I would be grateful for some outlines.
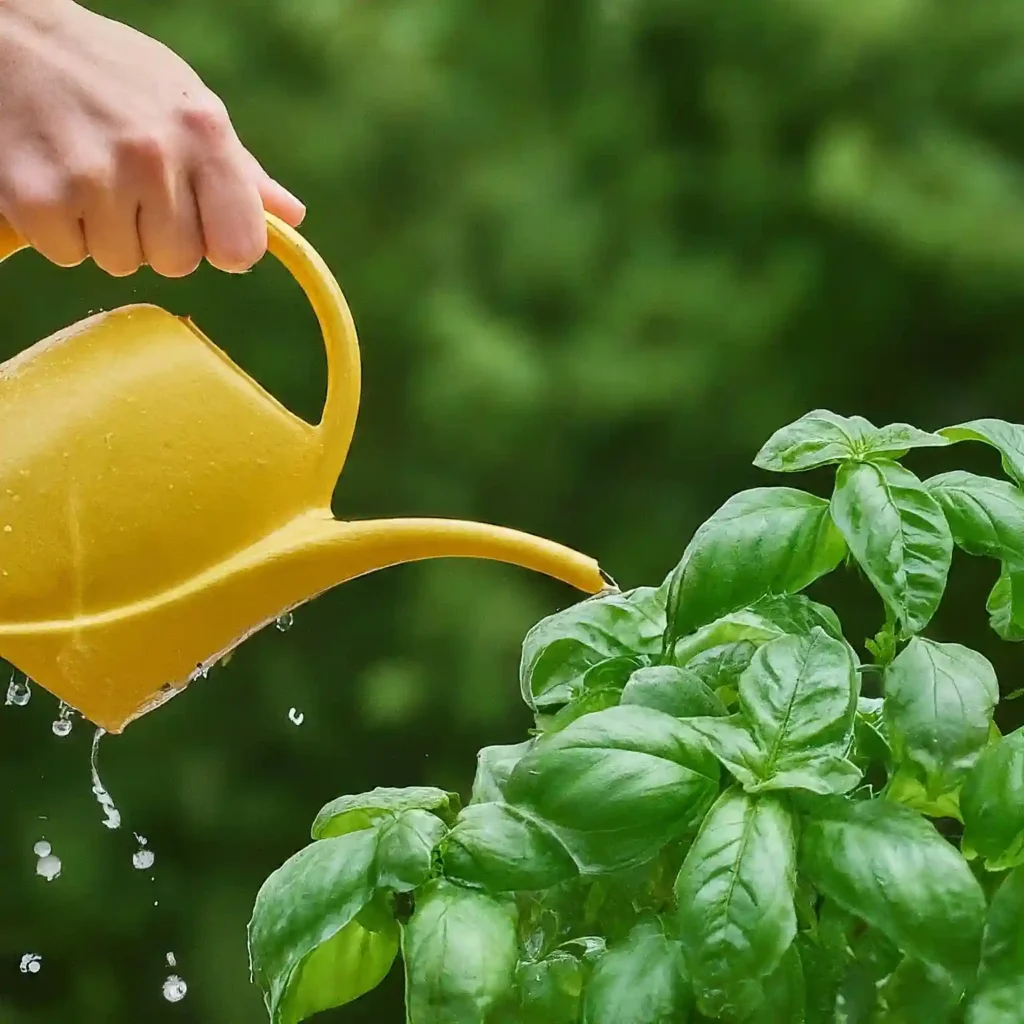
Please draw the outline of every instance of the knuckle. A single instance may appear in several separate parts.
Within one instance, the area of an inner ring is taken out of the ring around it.
[[[140,131],[123,137],[115,144],[119,159],[154,167],[161,166],[167,162],[168,147],[158,133],[149,131]]]
[[[68,167],[67,174],[68,190],[72,195],[81,196],[85,195],[92,196],[99,192],[109,191],[113,178],[110,165],[102,160],[78,161]]]
[[[189,105],[181,110],[179,116],[181,123],[187,131],[204,139],[217,138],[227,133],[230,128],[230,121],[227,110],[223,103],[215,97],[209,97]]]

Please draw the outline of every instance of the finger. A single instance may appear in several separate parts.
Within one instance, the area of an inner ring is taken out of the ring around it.
[[[281,219],[293,227],[298,227],[306,216],[306,207],[301,201],[277,181],[270,177],[253,155],[247,152],[247,156],[251,162],[253,178],[257,186],[265,210]]]
[[[159,187],[152,187],[141,203],[138,219],[138,231],[144,262],[160,275],[169,278],[179,278],[191,274],[198,266],[204,256],[204,240],[197,206],[191,183],[185,174],[179,173],[170,182],[161,182]]]
[[[87,258],[88,253],[78,213],[67,200],[66,191],[55,175],[39,164],[24,164],[19,167],[11,167],[0,184],[0,211],[18,232],[45,258],[59,266],[70,267],[77,266]]]
[[[133,181],[116,170],[112,161],[97,159],[92,161],[81,160],[73,163],[69,172],[70,188],[81,215],[86,246],[95,263],[112,276],[123,277],[135,273],[143,263],[143,256],[138,234],[138,218],[139,204]]]
[[[244,161],[237,156],[208,158],[195,175],[192,183],[198,207],[207,260],[218,269],[235,273],[246,272],[261,259],[267,248],[267,226],[262,202],[258,191],[250,178]]]

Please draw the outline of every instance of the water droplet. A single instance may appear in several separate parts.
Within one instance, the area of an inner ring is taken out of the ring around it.
[[[38,974],[41,968],[42,957],[36,954],[28,953],[22,956],[19,967],[22,974]]]
[[[34,845],[33,850],[36,856],[40,858],[48,856],[52,851],[51,844],[45,840],[41,840]]]
[[[133,866],[138,870],[146,870],[152,867],[155,862],[155,855],[151,850],[145,849],[140,849],[134,853],[132,860]]]
[[[4,532],[7,533],[11,533],[13,528],[10,524],[5,524],[4,528]]]
[[[73,724],[71,718],[72,709],[62,701],[60,704],[58,718],[53,722],[51,727],[53,734],[59,738],[65,738],[71,733]]]
[[[163,983],[163,996],[166,1001],[173,1003],[180,1002],[187,995],[187,985],[183,979],[176,975],[169,975]]]
[[[31,697],[31,688],[30,683],[27,677],[23,675],[19,678],[19,672],[14,672],[11,677],[6,696],[5,705],[24,706],[28,704]]]
[[[105,814],[104,825],[110,829],[120,828],[121,816],[109,793],[102,784],[98,772],[98,748],[100,740],[105,733],[104,729],[98,727],[93,740],[91,754],[92,791]]]
[[[290,721],[297,726],[301,726],[304,721],[304,713],[298,711],[293,706],[289,711],[288,716]]]
[[[36,870],[36,874],[49,882],[59,878],[62,870],[62,863],[59,857],[51,854],[40,857],[37,863]]]
[[[289,611],[277,618],[276,625],[277,629],[282,632],[286,632],[291,628],[294,623],[294,616],[293,612]]]
[[[173,952],[168,952],[166,955],[166,962],[169,967],[176,967],[177,963],[175,955]]]

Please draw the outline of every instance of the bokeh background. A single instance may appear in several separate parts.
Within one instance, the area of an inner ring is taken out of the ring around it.
[[[91,5],[161,38],[188,59],[229,104],[240,132],[268,168],[309,204],[305,231],[337,273],[355,314],[364,352],[364,410],[334,505],[341,515],[437,514],[497,521],[551,536],[596,555],[623,586],[661,582],[697,524],[738,488],[764,482],[749,461],[774,428],[816,406],[932,428],[979,415],[1024,420],[1024,6],[1017,1],[623,0],[97,0]],[[124,817],[120,832],[107,831],[89,789],[89,727],[79,719],[67,740],[50,733],[57,702],[38,690],[27,707],[0,707],[0,1023],[123,1024],[136,1021],[247,1024],[264,1018],[248,976],[244,925],[263,877],[305,842],[313,815],[328,798],[382,784],[434,783],[467,792],[478,746],[521,739],[529,721],[517,698],[518,644],[533,621],[575,599],[566,589],[509,567],[440,561],[392,570],[348,584],[300,611],[290,632],[267,631],[246,644],[227,667],[101,747],[101,773]],[[294,283],[269,261],[239,280],[206,269],[172,286],[147,273],[115,283],[88,267],[63,272],[23,255],[0,271],[0,346],[5,357],[92,310],[147,298],[189,315],[298,414],[317,417],[326,375],[314,323]],[[958,560],[933,635],[975,644],[997,663],[1005,693],[1021,685],[1019,648],[1001,649],[986,629],[983,602],[996,566]],[[840,605],[855,643],[880,622],[878,601],[852,577],[817,592]],[[399,971],[376,993],[324,1021],[401,1020]],[[995,473],[995,458],[965,448],[908,459],[921,474],[958,464]],[[65,866],[51,885],[34,876],[33,844],[45,835]],[[160,998],[170,950],[190,991],[177,1006]],[[152,872],[133,870],[136,831],[157,855]],[[18,973],[24,952],[43,956],[39,974]]]

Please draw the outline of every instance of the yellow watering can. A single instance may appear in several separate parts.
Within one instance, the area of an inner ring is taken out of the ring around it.
[[[87,318],[0,364],[0,655],[94,723],[112,733],[167,700],[254,631],[341,582],[390,565],[443,556],[495,559],[537,570],[593,594],[607,583],[596,562],[559,544],[501,527],[445,519],[335,520],[330,509],[331,495],[352,441],[360,394],[360,364],[355,327],[341,290],[325,263],[305,240],[282,222],[268,215],[269,248],[301,284],[319,320],[328,356],[328,388],[322,420],[314,427],[285,409],[191,323],[152,305],[133,305]],[[0,261],[28,244],[0,217]]]

